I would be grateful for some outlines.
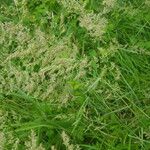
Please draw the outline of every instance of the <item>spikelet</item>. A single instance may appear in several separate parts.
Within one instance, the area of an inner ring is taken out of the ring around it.
[[[150,0],[145,0],[145,5],[149,7],[150,7]]]
[[[18,4],[18,0],[14,0],[15,5],[17,6]]]
[[[54,145],[52,147],[51,145],[51,150],[57,150]]]
[[[70,144],[70,138],[69,137],[65,132],[64,130],[61,135],[63,142],[63,143],[65,146],[67,150],[80,150],[80,147],[77,145]]]
[[[5,123],[6,118],[6,114],[5,116],[2,110],[0,110],[0,149],[3,150],[4,148],[4,147],[6,140],[3,130],[3,127]]]
[[[6,141],[4,134],[1,130],[0,133],[0,150],[4,150],[4,146]]]
[[[81,79],[85,77],[87,73],[87,69],[89,66],[88,58],[87,57],[83,57],[79,63],[78,73],[77,74],[75,78],[75,79],[79,80],[77,79]]]
[[[12,150],[18,150],[18,146],[20,141],[19,139],[16,139],[12,147]]]
[[[27,141],[25,142],[26,148],[26,150],[45,150],[45,148],[42,148],[44,147],[40,144],[41,145],[37,145],[37,138],[35,133],[32,129],[31,134],[29,137],[29,141]]]
[[[14,137],[13,132],[6,132],[5,134],[2,132],[0,132],[0,150],[4,150],[8,148],[8,145],[10,149],[11,147],[11,150],[18,150],[18,146],[20,141],[18,138]]]

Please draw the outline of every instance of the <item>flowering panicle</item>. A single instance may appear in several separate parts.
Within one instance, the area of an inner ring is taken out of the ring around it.
[[[7,114],[3,114],[5,113],[0,109],[0,149],[4,150],[2,149],[4,149],[4,147],[6,140],[5,135],[3,131],[3,129],[5,122]]]
[[[63,0],[62,2],[61,0],[61,4],[66,8],[69,13],[77,13],[79,15],[78,19],[80,23],[80,26],[86,28],[89,33],[92,37],[97,37],[101,39],[103,35],[106,31],[107,21],[107,19],[102,16],[102,13],[96,14],[92,12],[88,12],[85,8],[85,4],[83,3],[84,4],[77,2],[79,1],[73,0],[66,0],[68,1]],[[104,4],[108,5],[110,8],[110,4],[107,4],[105,1]]]
[[[149,8],[150,6],[150,0],[145,0],[145,6],[146,4]]]
[[[5,23],[1,29],[3,35],[4,40],[2,45],[5,45],[7,41],[16,41],[18,44],[13,50],[12,52],[9,52],[5,49],[8,47],[4,47],[4,56],[0,58],[4,60],[2,64],[3,68],[2,67],[3,72],[0,77],[2,82],[0,86],[1,86],[1,90],[9,91],[13,91],[19,88],[25,90],[28,94],[32,94],[36,97],[40,96],[43,100],[49,97],[53,97],[53,91],[59,88],[64,86],[66,80],[73,78],[74,75],[72,73],[79,65],[79,61],[76,61],[76,57],[78,52],[78,49],[76,45],[70,42],[68,38],[65,38],[58,40],[54,35],[47,37],[45,33],[41,32],[38,28],[35,32],[35,35],[31,38],[29,34],[25,28],[19,24],[15,24]],[[16,32],[20,33],[22,37],[25,35],[26,39],[23,40],[21,44],[20,43]],[[18,61],[19,65],[15,63]],[[9,44],[12,45],[12,43]]]
[[[61,135],[63,142],[63,143],[65,146],[67,150],[80,150],[80,147],[77,145],[70,144],[70,139],[68,135],[63,131]]]
[[[80,21],[80,26],[86,28],[89,33],[92,37],[97,37],[101,39],[102,38],[104,33],[105,33],[107,25],[107,19],[101,16],[103,15],[99,14],[89,13],[84,13],[86,14],[81,15],[79,19]]]
[[[63,8],[66,8],[68,12],[72,12],[71,13],[73,12],[78,13],[82,13],[84,10],[84,5],[80,3],[78,2],[80,1],[74,0],[59,0],[57,1],[65,7]]]
[[[38,145],[37,142],[37,137],[34,131],[32,129],[31,134],[29,137],[29,141],[27,141],[25,142],[26,148],[26,150],[45,150],[45,148],[41,145],[43,144]]]
[[[103,5],[107,6],[108,7],[113,8],[115,6],[116,0],[103,0]]]

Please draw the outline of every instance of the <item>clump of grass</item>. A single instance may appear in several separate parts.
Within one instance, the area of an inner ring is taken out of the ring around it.
[[[150,149],[150,113],[149,109],[150,89],[150,45],[149,41],[150,37],[150,25],[149,4],[147,0],[143,1],[138,0],[120,1],[122,0],[84,1],[71,0],[23,1],[14,0],[16,1],[2,1],[1,5],[0,24],[0,114],[0,149],[22,150],[26,149],[33,150],[61,150],[65,149],[70,150],[77,150],[81,149],[90,150],[127,150],[135,150],[139,149],[146,150]]]

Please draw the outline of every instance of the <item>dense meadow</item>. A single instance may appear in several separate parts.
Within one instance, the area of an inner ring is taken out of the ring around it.
[[[0,0],[0,150],[150,150],[150,0]]]

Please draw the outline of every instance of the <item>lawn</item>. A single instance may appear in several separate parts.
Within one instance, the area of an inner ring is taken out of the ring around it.
[[[150,10],[150,0],[0,0],[0,150],[150,150]]]

